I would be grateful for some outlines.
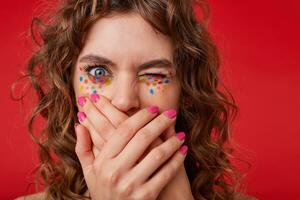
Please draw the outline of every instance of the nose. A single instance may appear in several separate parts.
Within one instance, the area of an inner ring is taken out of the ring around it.
[[[136,84],[132,83],[129,78],[121,80],[118,81],[115,86],[111,100],[112,106],[113,104],[116,108],[130,116],[136,112],[140,105],[140,101],[137,92]]]

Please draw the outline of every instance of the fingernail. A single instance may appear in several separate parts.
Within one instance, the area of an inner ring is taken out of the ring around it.
[[[86,116],[84,112],[79,112],[78,111],[77,116],[80,122],[83,122],[85,120]]]
[[[96,103],[100,98],[100,97],[97,93],[93,93],[92,95],[91,93],[91,98],[94,103]]]
[[[156,106],[150,106],[149,108],[148,106],[148,111],[153,114],[158,112],[159,110],[160,109]]]
[[[182,154],[186,154],[186,153],[188,149],[189,148],[185,145],[181,147],[180,150],[180,151]]]
[[[84,96],[79,96],[78,99],[78,103],[80,106],[84,106],[86,102],[86,100]]]
[[[164,112],[164,115],[171,119],[175,117],[177,114],[177,113],[176,109],[171,109],[169,110]]]
[[[181,139],[181,141],[185,139],[185,133],[184,132],[180,132],[176,134],[176,136],[180,141]]]

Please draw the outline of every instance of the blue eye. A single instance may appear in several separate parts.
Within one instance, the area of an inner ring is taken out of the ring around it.
[[[97,78],[104,76],[109,76],[110,74],[108,70],[104,67],[98,65],[96,66],[87,66],[85,69],[85,70],[88,74],[89,75],[90,75]]]

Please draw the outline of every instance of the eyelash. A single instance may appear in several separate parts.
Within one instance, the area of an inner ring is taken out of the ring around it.
[[[101,68],[105,70],[109,73],[111,73],[111,71],[107,69],[107,67],[103,65],[86,65],[88,66],[84,66],[83,68],[86,73],[90,76],[95,76],[90,74],[89,74],[91,70],[92,70],[96,68]],[[146,73],[139,76],[160,76],[162,78],[166,78],[167,76],[166,74],[154,73]]]
[[[108,68],[103,65],[88,65],[83,67],[84,71],[88,74],[87,75],[95,77],[95,75],[89,74],[93,69],[97,68],[101,68],[105,70],[109,73],[111,73],[110,70],[106,69]]]

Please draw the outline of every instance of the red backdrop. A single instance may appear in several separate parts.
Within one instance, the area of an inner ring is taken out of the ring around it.
[[[211,0],[212,15],[210,29],[221,51],[224,78],[235,96],[240,109],[234,128],[234,137],[236,142],[243,147],[245,158],[252,163],[252,168],[246,179],[248,186],[248,193],[262,199],[296,199],[300,194],[298,187],[300,160],[299,151],[300,129],[298,125],[300,105],[300,63],[299,59],[300,31],[299,24],[300,16],[298,10],[300,3],[295,0],[278,1],[270,0],[223,1]],[[1,99],[0,97],[2,137],[0,144],[1,159],[0,172],[1,182],[0,199],[10,199],[26,193],[26,187],[33,177],[29,174],[37,163],[36,148],[30,138],[26,129],[25,119],[29,106],[22,107],[20,103],[13,102],[9,96],[9,87],[16,78],[19,71],[23,68],[29,51],[26,42],[24,33],[28,27],[34,11],[38,4],[36,0],[27,0],[25,4],[20,1],[2,1],[0,11],[1,46],[0,51],[1,65]]]

